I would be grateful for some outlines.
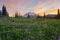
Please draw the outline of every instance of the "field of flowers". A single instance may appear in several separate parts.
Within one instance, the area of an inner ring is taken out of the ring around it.
[[[60,40],[60,20],[52,19],[30,19],[16,18],[0,18],[0,40]]]

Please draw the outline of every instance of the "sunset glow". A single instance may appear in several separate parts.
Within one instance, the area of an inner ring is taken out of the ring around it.
[[[41,13],[42,16],[42,13],[40,12],[45,12],[47,11],[46,15],[47,14],[57,14],[56,10],[53,10],[59,8],[60,8],[60,0],[0,0],[0,10],[1,10],[3,3],[5,5],[9,13],[9,16],[15,16],[13,15],[16,11],[17,10],[19,12],[23,12],[22,15],[30,11],[31,12],[35,12],[36,14],[40,14]],[[52,9],[52,10],[51,11],[51,9]]]

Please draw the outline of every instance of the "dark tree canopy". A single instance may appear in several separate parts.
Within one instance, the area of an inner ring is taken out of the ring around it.
[[[39,14],[38,16],[37,14],[37,18],[40,18]]]
[[[2,13],[0,10],[0,15],[1,17]]]
[[[16,12],[15,15],[15,17],[18,17],[18,12]]]
[[[57,10],[58,13],[56,17],[58,19],[60,19],[60,9]]]
[[[44,19],[46,15],[45,14],[44,12]]]
[[[8,16],[7,9],[6,11],[6,6],[4,4],[2,7],[2,16]]]

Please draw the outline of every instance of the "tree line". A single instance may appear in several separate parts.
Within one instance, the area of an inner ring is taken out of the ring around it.
[[[46,17],[46,16],[45,12],[43,18],[47,18],[54,19],[60,19],[60,9],[57,9],[57,15],[56,15],[53,17],[49,16],[51,17]],[[39,14],[37,17],[38,18],[40,18]]]
[[[8,13],[5,5],[3,5],[2,8],[2,10],[0,10],[0,17],[9,17],[9,14]],[[60,9],[57,9],[57,15],[56,15],[53,17],[47,17],[49,18],[60,19]],[[47,18],[45,12],[43,17],[39,15],[37,15],[37,18]],[[15,17],[19,17],[18,14],[18,12],[16,12],[15,15]],[[29,19],[31,15],[27,14],[27,16]],[[28,11],[28,13],[29,13],[29,12]],[[30,13],[31,13],[31,12],[30,11]]]

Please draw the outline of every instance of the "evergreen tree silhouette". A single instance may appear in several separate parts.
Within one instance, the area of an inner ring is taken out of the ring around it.
[[[0,10],[0,15],[1,17],[2,13]]]
[[[4,4],[2,7],[2,16],[8,16],[7,9],[6,11],[6,6]]]
[[[58,9],[57,11],[58,13],[56,17],[58,19],[60,19],[60,10]]]
[[[38,13],[37,18],[40,18],[39,14]]]
[[[60,15],[59,8],[58,10],[58,15]]]
[[[18,12],[16,12],[15,15],[15,17],[18,17]]]
[[[44,19],[45,17],[45,12],[44,14]]]
[[[30,15],[28,13],[28,18],[30,18]]]

